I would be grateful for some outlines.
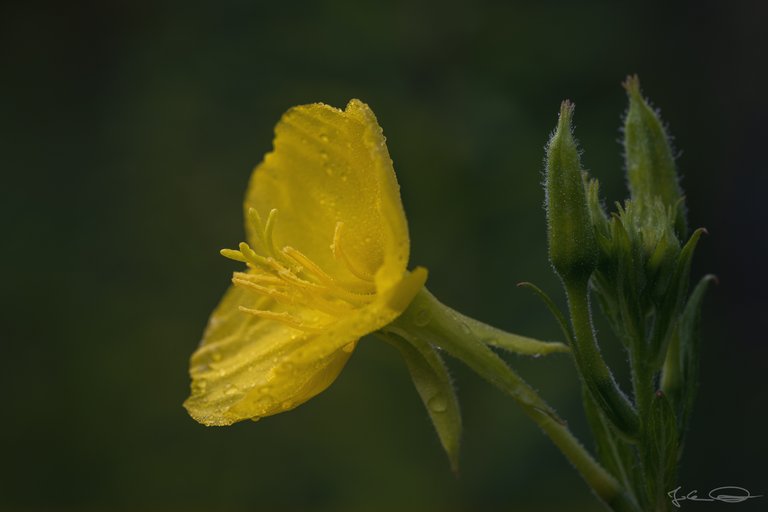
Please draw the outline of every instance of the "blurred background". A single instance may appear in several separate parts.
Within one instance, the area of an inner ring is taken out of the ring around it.
[[[564,302],[547,260],[541,176],[543,149],[563,98],[576,101],[576,133],[584,148],[583,163],[601,182],[609,204],[626,196],[618,128],[627,102],[620,83],[628,73],[639,73],[645,92],[660,109],[675,138],[692,225],[709,228],[695,260],[694,276],[715,272],[721,281],[705,301],[702,385],[679,480],[686,490],[735,484],[768,495],[766,393],[768,363],[766,170],[766,9],[761,2],[520,2],[378,2],[329,0],[313,2],[3,2],[0,12],[0,147],[2,242],[2,407],[0,414],[0,510],[366,511],[601,510],[575,471],[509,399],[451,360],[465,421],[461,476],[455,479],[397,351],[371,338],[363,341],[336,383],[325,393],[290,413],[226,428],[204,428],[189,418],[181,405],[188,393],[187,361],[236,266],[217,252],[242,240],[241,202],[250,171],[270,148],[274,124],[288,107],[319,100],[342,108],[351,97],[370,103],[387,135],[411,229],[413,264],[430,268],[429,288],[446,304],[502,328],[546,339],[558,338],[558,330],[537,298],[513,284],[531,280]],[[567,419],[588,446],[574,369],[565,355],[533,360],[511,356],[509,360]],[[626,359],[601,323],[603,351],[621,369]],[[767,498],[733,506],[741,511],[762,509]],[[716,504],[688,504],[689,510],[716,510]]]

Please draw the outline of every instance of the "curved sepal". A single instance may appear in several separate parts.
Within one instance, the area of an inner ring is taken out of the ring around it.
[[[393,334],[379,332],[378,335],[398,349],[405,361],[416,389],[429,414],[442,445],[448,456],[453,473],[458,473],[460,445],[462,423],[458,400],[450,376],[444,363],[438,352],[428,343],[416,339],[406,340]]]

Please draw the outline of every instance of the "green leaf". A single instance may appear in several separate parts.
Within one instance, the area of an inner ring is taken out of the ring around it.
[[[710,283],[716,282],[717,278],[713,275],[706,275],[701,279],[692,293],[684,310],[679,325],[680,353],[680,373],[683,392],[682,401],[682,408],[680,421],[681,435],[686,430],[697,392],[699,380],[699,363],[701,339],[700,332],[701,308],[704,296]]]
[[[702,234],[707,233],[706,229],[698,228],[692,235],[681,251],[671,277],[669,286],[658,312],[652,337],[651,353],[654,357],[654,367],[660,368],[668,350],[668,346],[672,338],[672,331],[675,326],[675,320],[680,312],[689,287],[690,271],[693,256],[699,240]]]
[[[646,489],[654,510],[662,510],[666,502],[666,492],[673,488],[676,478],[676,469],[679,456],[677,423],[674,411],[664,392],[658,391],[652,400],[649,413],[646,419],[645,434],[643,449]]]
[[[566,319],[564,315],[550,297],[541,289],[532,283],[528,282],[521,282],[516,286],[526,288],[531,290],[538,295],[558,323],[565,338],[568,344],[571,345],[573,341],[573,335]]]
[[[631,445],[615,433],[609,422],[595,402],[591,395],[586,389],[582,388],[582,400],[587,419],[594,435],[597,452],[601,462],[614,477],[621,482],[625,489],[631,492],[635,487],[634,483],[635,477],[633,470],[636,465],[634,451]]]
[[[427,409],[442,444],[449,458],[451,467],[454,473],[458,473],[460,443],[462,424],[458,401],[450,377],[443,361],[438,352],[429,344],[414,338],[407,340],[393,334],[380,332],[378,334],[398,349],[405,361],[417,391]]]

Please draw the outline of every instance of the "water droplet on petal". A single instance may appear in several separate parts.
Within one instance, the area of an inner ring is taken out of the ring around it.
[[[329,156],[327,152],[323,150],[324,151],[320,151],[320,155],[323,160],[328,160]]]
[[[207,387],[207,380],[203,379],[198,379],[193,381],[192,386],[192,390],[193,394],[199,393],[203,393],[206,391]]]
[[[355,342],[351,342],[343,346],[342,350],[347,353],[351,353],[354,350],[355,346]]]
[[[438,413],[445,412],[447,408],[447,402],[443,394],[437,394],[428,400],[428,406],[431,411]]]
[[[321,133],[319,137],[322,142],[327,143],[329,142],[329,138],[327,134],[323,133]]]
[[[274,403],[274,400],[272,396],[267,394],[265,394],[256,398],[253,403],[255,407],[259,409],[266,410],[271,409]]]
[[[292,408],[294,404],[294,403],[290,401],[286,401],[281,404],[281,408],[284,410],[288,410]]]
[[[215,362],[217,362],[221,360],[222,358],[222,354],[218,351],[214,351],[211,355],[211,359]]]
[[[232,384],[227,384],[225,388],[224,393],[226,395],[231,396],[238,393],[239,391],[238,387],[236,385]]]

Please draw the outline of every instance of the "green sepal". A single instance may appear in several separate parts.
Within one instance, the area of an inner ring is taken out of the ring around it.
[[[429,414],[441,443],[447,453],[453,473],[458,473],[459,465],[460,442],[462,430],[462,423],[458,400],[448,371],[440,355],[430,344],[415,338],[407,340],[393,334],[379,332],[378,335],[397,348],[400,352],[405,362],[417,391]]]
[[[482,342],[491,347],[499,348],[512,353],[537,357],[551,354],[569,352],[570,350],[568,346],[560,342],[550,341],[544,341],[529,337],[507,332],[493,327],[466,316],[456,313],[470,330],[474,334],[480,338]]]
[[[657,391],[650,405],[650,409],[645,421],[645,430],[644,441],[642,445],[645,476],[646,491],[653,510],[663,510],[667,502],[666,492],[673,488],[677,476],[676,471],[679,454],[679,441],[676,416],[672,406],[663,391]]]
[[[405,311],[396,319],[381,330],[387,333],[391,333],[410,341],[421,340],[444,350],[452,356],[460,360],[488,381],[515,398],[521,405],[531,407],[546,416],[559,423],[564,423],[553,409],[547,405],[542,407],[540,399],[529,385],[496,353],[489,346],[490,336],[497,337],[506,333],[465,316],[440,302],[426,288],[422,288]]]

